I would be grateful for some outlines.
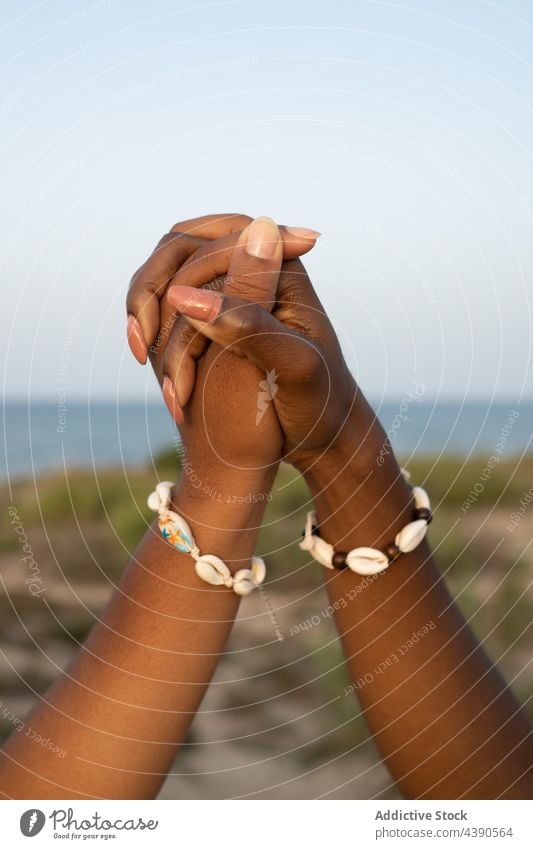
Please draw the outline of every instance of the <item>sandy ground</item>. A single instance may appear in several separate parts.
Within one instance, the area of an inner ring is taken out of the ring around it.
[[[343,694],[348,682],[333,621],[325,617],[309,631],[291,636],[291,629],[328,605],[323,590],[306,592],[299,588],[279,590],[277,582],[267,588],[266,599],[258,593],[246,598],[213,682],[196,717],[188,739],[161,791],[160,798],[344,799],[399,798],[399,794],[372,741],[353,695]],[[111,591],[103,576],[95,570],[91,581],[85,568],[68,575],[68,584],[57,571],[45,570],[46,541],[33,534],[33,543],[48,579],[47,598],[59,621],[55,621],[43,608],[32,605],[20,578],[19,552],[8,552],[2,556],[2,619],[0,623],[0,699],[23,719],[36,699],[58,675],[76,650],[76,643],[65,638],[61,622],[81,638],[92,616],[101,610]],[[508,678],[517,676],[515,688],[523,700],[532,693],[531,640],[523,637],[524,626],[530,622],[533,558],[530,521],[522,523],[511,535],[505,530],[510,511],[478,509],[464,516],[454,531],[459,551],[466,540],[478,539],[474,565],[466,568],[464,559],[447,567],[449,582],[468,614],[477,611],[473,623],[479,634],[491,634],[486,644],[494,659],[502,656],[501,669]],[[69,540],[58,535],[55,548],[61,560]],[[495,549],[506,554],[484,561]],[[505,549],[496,546],[503,537]],[[100,544],[95,536],[93,550]],[[11,730],[3,724],[4,735]]]

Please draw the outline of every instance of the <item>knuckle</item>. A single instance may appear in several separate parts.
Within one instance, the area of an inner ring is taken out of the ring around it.
[[[252,304],[244,304],[227,311],[224,317],[226,326],[230,337],[233,341],[238,341],[246,338],[258,332],[258,324],[256,314]]]
[[[152,276],[153,270],[148,260],[134,273],[130,281],[128,292],[128,297],[133,301],[141,301],[143,294],[148,293],[149,295],[156,294],[165,287],[167,280],[157,282]]]
[[[192,328],[185,323],[180,321],[175,330],[173,337],[173,348],[175,356],[178,356],[180,353],[185,351],[191,343],[197,332],[194,328]]]
[[[256,273],[251,273],[248,275],[227,275],[224,287],[226,292],[244,299],[270,308],[272,305],[272,296],[269,278]]]
[[[318,331],[320,320],[320,314],[308,308],[307,305],[299,304],[294,304],[290,317],[287,323],[291,328],[295,330],[303,336],[310,339],[315,339],[319,336]],[[298,305],[298,310],[293,309]]]
[[[207,245],[202,245],[196,248],[184,262],[182,266],[182,270],[186,268],[190,270],[204,264],[206,260],[210,259],[211,242]]]
[[[242,297],[247,295],[250,296],[250,280],[244,280],[240,277],[228,273],[226,281],[225,288],[228,293]]]
[[[187,238],[186,234],[179,232],[175,232],[171,230],[165,233],[160,239],[155,247],[154,252],[156,252],[170,243],[177,241],[179,239],[185,239]]]
[[[152,296],[158,296],[165,291],[168,281],[166,277],[158,282],[150,276],[144,277],[140,276],[135,282],[134,286],[132,288],[132,296],[136,298],[138,301],[143,303]]]
[[[136,314],[137,310],[137,299],[130,286],[130,288],[127,293],[126,298],[126,309],[128,313],[132,313]]]
[[[134,297],[136,289],[138,286],[139,280],[142,275],[145,265],[143,264],[135,271],[130,279],[128,290],[128,297]]]
[[[228,216],[229,219],[231,219],[234,225],[233,230],[239,229],[243,229],[249,225],[254,219],[250,216],[246,214],[237,213],[233,213]]]
[[[150,349],[154,353],[160,353],[168,347],[168,344],[172,337],[172,333],[175,323],[176,317],[176,313],[170,313],[160,325],[155,339]]]
[[[304,275],[296,270],[288,270],[284,269],[282,273],[283,279],[283,297],[293,302],[297,302],[301,298],[302,292],[302,286]]]
[[[317,349],[313,346],[305,345],[305,350],[301,352],[301,355],[294,371],[294,376],[299,383],[303,383],[307,385],[317,383],[323,374],[325,366],[323,359]]]
[[[173,327],[169,333],[168,343],[165,348],[164,357],[165,364],[177,365],[181,359],[191,339],[191,334],[189,329],[180,327],[180,322]]]

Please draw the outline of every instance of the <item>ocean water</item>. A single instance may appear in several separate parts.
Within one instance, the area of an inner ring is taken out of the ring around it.
[[[19,402],[5,402],[3,409],[2,434],[2,450],[0,456],[0,475],[3,480],[61,468],[114,466],[143,464],[149,462],[151,457],[172,444],[176,431],[163,403],[120,403],[91,401],[91,403],[69,403],[67,412],[62,416],[56,403],[34,402],[30,405]],[[412,399],[390,401],[374,405],[395,450],[405,457],[413,454],[489,455],[499,446],[501,458],[533,450],[533,403],[447,402],[417,401]]]

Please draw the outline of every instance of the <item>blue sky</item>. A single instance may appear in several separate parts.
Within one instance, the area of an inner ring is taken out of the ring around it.
[[[206,212],[241,211],[323,231],[323,238],[306,263],[361,384],[374,397],[402,397],[415,379],[424,383],[428,395],[443,398],[532,398],[531,323],[533,204],[533,69],[531,59],[533,8],[529,2],[319,2],[119,2],[50,2],[5,7],[0,24],[2,147],[1,229],[2,301],[0,328],[6,352],[3,379],[8,396],[56,398],[59,379],[69,399],[96,397],[145,399],[158,391],[149,370],[137,366],[125,348],[124,294],[130,275],[174,221]]]

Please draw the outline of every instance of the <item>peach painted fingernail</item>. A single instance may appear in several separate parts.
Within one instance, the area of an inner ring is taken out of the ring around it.
[[[183,424],[184,420],[184,416],[183,411],[177,400],[173,384],[171,380],[168,376],[165,376],[163,382],[163,396],[170,413],[177,425]]]
[[[286,227],[285,229],[287,233],[296,237],[299,238],[314,240],[318,239],[322,234],[318,231],[312,229],[300,227]]]
[[[180,313],[191,318],[206,322],[212,322],[218,315],[222,306],[222,297],[219,293],[203,289],[199,289],[192,287],[178,285],[170,287],[167,293],[168,299],[171,305]]]
[[[267,217],[261,217],[256,219],[243,231],[244,237],[244,245],[246,253],[257,258],[268,259],[273,259],[280,249],[281,236],[278,228],[275,222],[271,219]]]
[[[127,321],[127,337],[129,346],[134,356],[140,364],[145,364],[147,360],[147,347],[140,324],[134,316],[130,314]]]

